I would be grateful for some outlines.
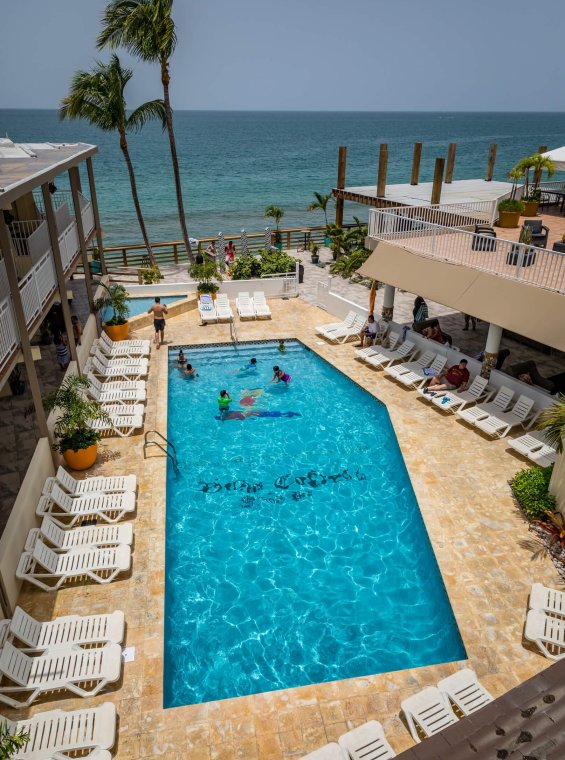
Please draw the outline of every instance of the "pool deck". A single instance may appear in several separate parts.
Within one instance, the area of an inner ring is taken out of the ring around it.
[[[135,646],[135,662],[125,663],[122,680],[95,698],[45,699],[35,703],[29,712],[88,707],[111,699],[119,713],[119,733],[114,755],[119,760],[136,760],[162,757],[171,760],[275,760],[300,757],[369,719],[379,719],[396,753],[414,744],[399,714],[401,700],[457,669],[453,663],[321,684],[166,710],[162,710],[166,460],[155,447],[143,459],[143,433],[127,439],[104,438],[95,474],[138,474],[139,488],[136,515],[133,520],[135,539],[131,574],[107,585],[75,584],[53,595],[25,586],[19,604],[36,617],[47,620],[58,615],[103,613],[123,609],[127,625],[126,646]],[[529,586],[534,580],[554,585],[557,573],[547,558],[532,563],[530,552],[519,544],[528,537],[527,526],[514,504],[506,481],[526,464],[508,452],[504,441],[491,441],[422,402],[412,393],[355,360],[352,344],[334,346],[316,337],[314,326],[335,321],[330,315],[298,299],[270,302],[274,319],[237,323],[239,340],[297,338],[387,404],[471,664],[486,687],[497,697],[551,664],[521,642]],[[167,431],[167,348],[152,348],[145,429]],[[200,326],[196,310],[169,319],[166,337],[170,344],[229,342],[228,324]],[[187,419],[187,435],[193,436],[195,456],[206,443],[206,431],[192,430]],[[136,331],[136,337],[153,337],[150,326]],[[3,708],[3,715],[23,717],[27,713]]]

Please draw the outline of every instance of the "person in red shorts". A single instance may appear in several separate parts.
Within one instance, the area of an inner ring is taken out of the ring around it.
[[[445,390],[451,391],[455,390],[462,391],[466,389],[470,378],[469,372],[467,368],[467,359],[461,359],[459,363],[450,367],[449,369],[437,376],[433,377],[424,392],[428,393]]]

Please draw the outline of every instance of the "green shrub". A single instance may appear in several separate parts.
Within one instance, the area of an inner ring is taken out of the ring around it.
[[[283,274],[295,271],[296,259],[281,251],[260,250],[261,262],[261,275],[274,274]]]
[[[236,260],[231,271],[233,280],[243,280],[259,278],[261,275],[262,267],[261,260],[249,254],[235,258]]]
[[[510,482],[510,486],[515,497],[527,516],[529,520],[543,518],[547,510],[553,512],[555,508],[555,499],[549,492],[549,484],[552,472],[553,466],[543,468],[530,468],[519,471]]]
[[[157,266],[151,268],[145,268],[139,270],[139,274],[143,284],[152,284],[160,281],[162,278],[161,272]]]
[[[509,198],[501,200],[498,204],[498,210],[501,211],[514,212],[518,212],[522,213],[524,211],[525,207],[524,203],[520,200],[512,199]]]

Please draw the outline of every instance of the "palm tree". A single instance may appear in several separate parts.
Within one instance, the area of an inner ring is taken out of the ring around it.
[[[564,449],[565,427],[565,395],[560,394],[555,404],[544,410],[540,416],[539,429],[544,430],[546,439],[550,446],[554,447],[560,454]]]
[[[523,159],[514,167],[514,171],[522,172],[525,178],[525,183],[523,199],[529,199],[536,200],[539,189],[539,185],[541,181],[543,170],[546,169],[549,178],[554,174],[554,165],[551,159],[539,153],[537,153]],[[529,176],[530,170],[534,171],[533,186],[531,194],[529,190]]]
[[[178,212],[182,236],[187,253],[192,260],[192,251],[187,231],[175,137],[173,127],[173,115],[170,103],[169,87],[170,83],[170,59],[175,49],[177,41],[174,22],[171,16],[173,0],[112,0],[106,7],[102,20],[103,27],[96,44],[100,48],[107,46],[111,48],[123,47],[142,61],[159,64],[160,68],[167,128],[174,175]]]
[[[274,221],[276,226],[275,243],[280,243],[281,237],[279,230],[279,224],[281,220],[284,216],[284,210],[281,208],[274,205],[269,205],[265,210],[264,214],[264,218],[272,218]]]
[[[62,99],[59,115],[61,120],[68,119],[83,119],[104,131],[118,131],[120,147],[126,162],[134,204],[142,236],[151,262],[155,265],[154,257],[148,237],[139,201],[134,171],[129,152],[127,137],[128,130],[139,131],[149,120],[158,119],[165,126],[164,103],[160,100],[149,101],[136,108],[128,117],[124,93],[125,87],[132,77],[132,71],[121,67],[118,57],[114,54],[107,65],[99,61],[91,71],[77,71],[73,76],[68,95]]]
[[[322,210],[324,214],[325,219],[325,223],[326,229],[328,225],[327,214],[327,208],[330,201],[333,197],[331,193],[324,195],[314,191],[315,201],[309,205],[307,210],[310,212],[317,210]]]

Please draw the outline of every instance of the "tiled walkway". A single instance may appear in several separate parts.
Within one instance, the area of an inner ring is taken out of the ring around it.
[[[137,473],[139,481],[132,574],[104,587],[80,583],[52,595],[26,587],[19,600],[25,609],[43,620],[61,614],[105,612],[122,608],[127,620],[127,646],[136,646],[135,662],[126,663],[122,680],[94,699],[46,699],[33,706],[33,712],[60,706],[66,709],[114,701],[120,714],[116,760],[136,760],[160,757],[170,760],[295,760],[370,718],[380,720],[395,751],[399,752],[413,743],[399,715],[400,700],[455,670],[455,663],[347,680],[167,710],[162,710],[166,462],[156,450],[144,459],[142,434],[127,439],[104,439],[95,472],[99,474]],[[470,665],[496,697],[547,666],[548,661],[522,644],[523,619],[531,581],[553,582],[556,574],[547,559],[534,563],[520,541],[527,537],[527,527],[515,507],[506,481],[525,464],[507,451],[505,441],[489,441],[451,418],[425,406],[406,390],[355,360],[352,345],[334,346],[315,338],[313,327],[328,320],[326,314],[299,299],[272,302],[273,321],[237,323],[240,340],[288,337],[298,338],[387,404],[467,651]],[[167,350],[152,351],[145,428],[167,431]],[[199,326],[195,311],[168,320],[167,337],[171,343],[204,343],[230,340],[228,325]],[[151,338],[151,327],[139,330],[136,337]]]

